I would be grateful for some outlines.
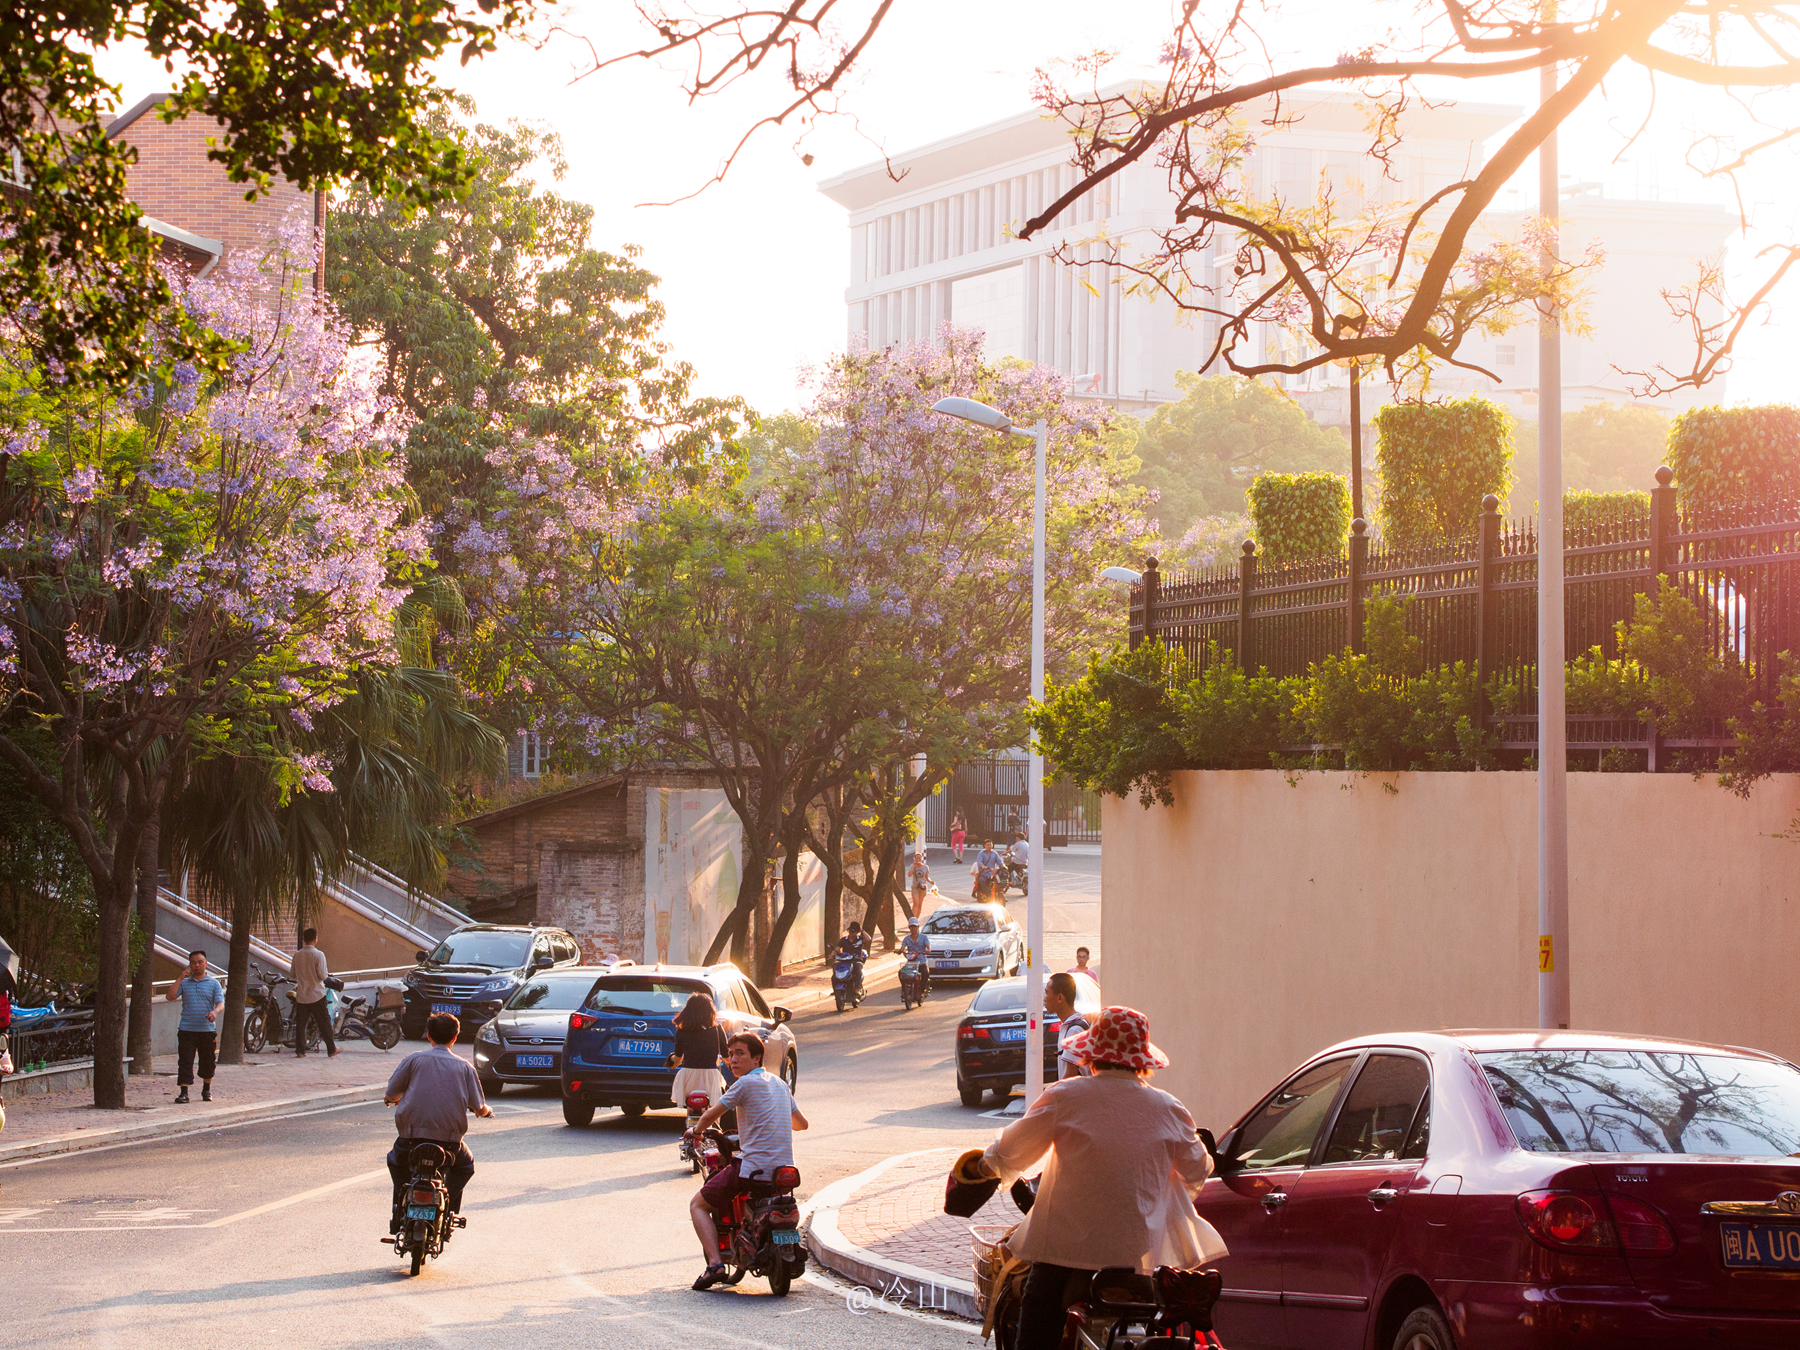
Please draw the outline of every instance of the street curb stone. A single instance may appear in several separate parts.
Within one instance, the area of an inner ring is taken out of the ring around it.
[[[154,1121],[108,1129],[86,1130],[62,1134],[11,1146],[0,1146],[0,1164],[43,1158],[250,1122],[307,1110],[381,1100],[385,1091],[385,1082],[303,1096],[264,1101],[192,1115],[174,1115]]]
[[[838,1226],[838,1213],[863,1188],[895,1164],[934,1153],[954,1153],[949,1146],[915,1151],[890,1157],[860,1173],[827,1185],[811,1199],[806,1224],[806,1243],[817,1264],[870,1289],[885,1300],[946,1311],[978,1324],[982,1320],[976,1305],[974,1283],[871,1252],[844,1237]]]

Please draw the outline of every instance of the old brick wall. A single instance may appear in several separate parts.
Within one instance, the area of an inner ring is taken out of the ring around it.
[[[634,868],[638,875],[638,890],[641,896],[641,852],[620,841],[609,845],[544,844],[538,871],[537,922],[563,928],[575,936],[587,961],[594,962],[607,955],[629,955],[642,947],[642,904],[637,905],[636,925],[632,925],[625,900]]]
[[[541,800],[523,802],[466,823],[475,840],[473,862],[453,869],[448,882],[448,891],[464,906],[540,884],[539,869],[547,848],[589,846],[600,843],[623,843],[626,838],[626,786],[620,783],[594,789],[552,794]],[[517,918],[495,915],[511,922],[531,917],[528,912]]]
[[[261,249],[276,235],[285,219],[297,212],[309,226],[313,219],[314,195],[277,175],[270,191],[253,201],[244,200],[248,184],[231,182],[223,166],[207,159],[207,139],[220,131],[216,124],[194,116],[166,125],[153,107],[122,128],[116,138],[137,148],[138,162],[127,172],[128,191],[145,214],[186,231],[222,241],[228,248]]]

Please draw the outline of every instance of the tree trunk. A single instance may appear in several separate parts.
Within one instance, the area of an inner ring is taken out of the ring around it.
[[[239,1065],[243,1063],[243,1022],[246,999],[254,906],[248,899],[236,899],[231,906],[231,927],[225,1000],[218,1037],[218,1061],[223,1064]]]
[[[828,802],[824,861],[826,872],[822,909],[822,932],[825,951],[829,953],[843,929],[842,900],[844,885],[842,850],[845,823]]]
[[[766,848],[757,850],[748,830],[745,834],[745,855],[735,906],[722,923],[707,950],[703,963],[709,965],[717,963],[729,942],[733,960],[741,969],[749,967],[746,958],[750,921],[760,901],[766,882],[768,858]]]
[[[158,866],[160,857],[159,814],[153,813],[145,829],[138,853],[136,910],[139,931],[144,941],[143,955],[134,974],[130,998],[128,1040],[131,1075],[142,1076],[153,1075],[152,1029],[153,1015],[153,980],[157,922]]]
[[[94,1106],[99,1109],[126,1109],[126,1078],[125,1065],[130,967],[129,946],[130,921],[136,889],[136,871],[134,867],[115,865],[111,886],[97,887],[99,942],[95,1018]],[[134,855],[135,848],[114,854],[115,861]]]
[[[799,870],[799,854],[803,846],[806,831],[804,814],[797,811],[783,841],[784,855],[781,873],[783,902],[778,916],[774,919],[767,948],[758,964],[757,983],[765,987],[772,986],[780,974],[785,943],[800,909],[801,897]]]

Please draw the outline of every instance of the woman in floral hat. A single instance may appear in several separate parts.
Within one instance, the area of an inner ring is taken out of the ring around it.
[[[1108,1007],[1064,1050],[1091,1068],[1091,1075],[1047,1084],[1032,1108],[983,1152],[983,1165],[1005,1186],[1044,1162],[1036,1203],[1007,1244],[1013,1256],[1032,1262],[1023,1298],[1016,1350],[1057,1350],[1068,1305],[1085,1297],[1087,1276],[1107,1266],[1129,1266],[1147,1274],[1157,1266],[1199,1267],[1227,1254],[1222,1238],[1196,1212],[1193,1202],[1212,1165],[1186,1108],[1170,1094],[1150,1086],[1148,1078],[1170,1061],[1149,1039],[1147,1016],[1133,1008]]]

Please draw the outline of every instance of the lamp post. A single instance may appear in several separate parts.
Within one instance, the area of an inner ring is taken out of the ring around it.
[[[1033,740],[1029,763],[1028,800],[1028,839],[1030,884],[1027,899],[1026,994],[1027,1026],[1026,1059],[1026,1105],[1028,1110],[1042,1091],[1044,1079],[1043,1048],[1043,898],[1046,884],[1043,863],[1045,817],[1043,757]],[[1041,418],[1030,428],[1017,427],[1003,412],[975,400],[953,396],[936,402],[933,410],[992,430],[1035,440],[1031,656],[1031,698],[1040,703],[1045,695],[1045,576],[1047,419]]]

